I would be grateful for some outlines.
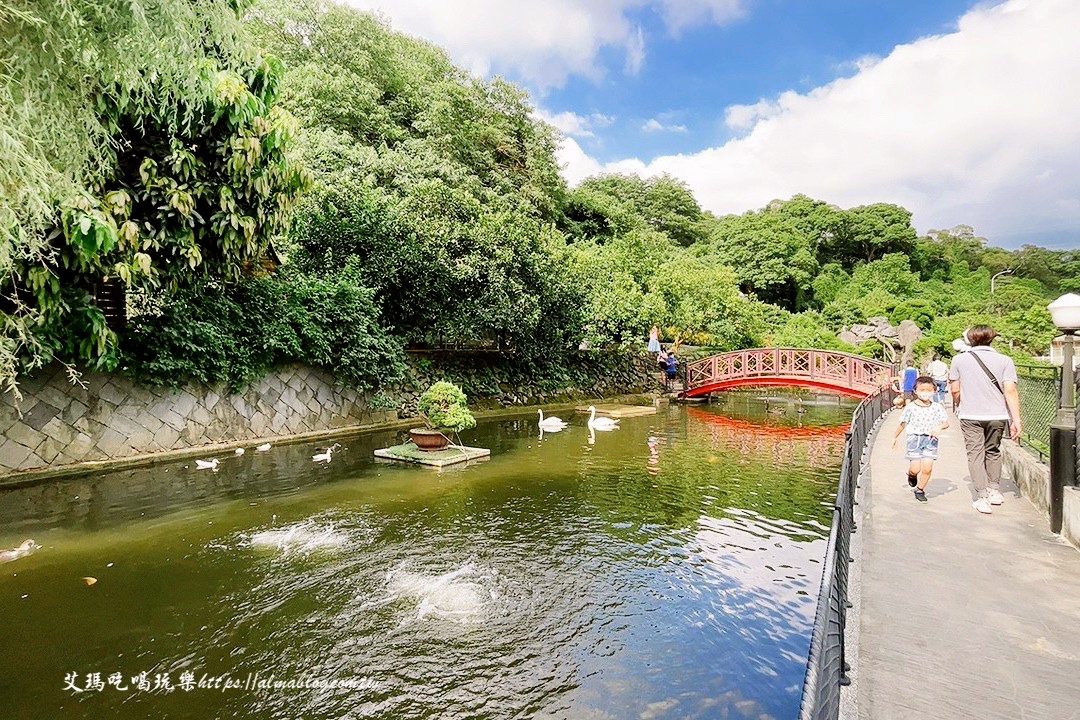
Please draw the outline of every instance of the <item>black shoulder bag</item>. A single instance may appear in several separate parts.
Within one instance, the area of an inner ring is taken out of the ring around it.
[[[978,353],[968,352],[971,356],[979,365],[991,381],[996,389],[1004,395],[1004,391],[996,376],[993,375],[978,355]]]

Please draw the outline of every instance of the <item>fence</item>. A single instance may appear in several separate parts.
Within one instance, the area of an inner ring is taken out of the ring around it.
[[[842,465],[827,547],[800,708],[800,720],[833,720],[839,716],[840,688],[850,683],[846,673],[851,669],[845,659],[845,633],[848,602],[848,573],[850,561],[850,537],[856,530],[854,519],[854,497],[866,442],[870,433],[878,421],[892,406],[893,391],[883,387],[863,400],[853,413],[851,426],[847,434]]]
[[[1023,444],[1038,452],[1041,460],[1048,458],[1049,452],[1050,427],[1056,415],[1059,391],[1060,368],[1017,364],[1016,368],[1023,432],[1020,439]]]

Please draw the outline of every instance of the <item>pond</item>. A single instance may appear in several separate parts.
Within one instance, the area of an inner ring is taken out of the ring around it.
[[[536,413],[499,416],[462,435],[464,443],[493,450],[489,460],[442,470],[373,461],[372,450],[400,441],[403,430],[347,437],[328,465],[310,460],[326,444],[302,443],[237,456],[223,452],[217,471],[199,469],[189,460],[59,480],[0,492],[0,549],[33,537],[43,548],[0,569],[0,702],[7,718],[792,718],[797,712],[850,401],[808,396],[769,399],[733,392],[711,405],[661,406],[656,415],[622,419],[618,430],[590,435],[584,416],[562,411],[570,427],[538,438]]]

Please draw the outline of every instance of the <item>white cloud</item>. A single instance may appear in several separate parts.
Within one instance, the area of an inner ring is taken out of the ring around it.
[[[740,213],[801,192],[843,206],[890,201],[909,208],[920,231],[966,223],[996,243],[1038,242],[1041,233],[1074,231],[1072,246],[1080,246],[1080,97],[1074,81],[1080,74],[1080,50],[1073,33],[1080,24],[1080,3],[1070,0],[1012,0],[993,7],[979,6],[962,17],[955,32],[896,47],[886,58],[864,63],[856,74],[803,94],[789,92],[751,106],[733,106],[724,113],[728,126],[749,131],[743,136],[694,154],[660,157],[647,163],[633,158],[604,166],[604,171],[632,171],[647,175],[667,172],[688,182],[703,206],[717,213]],[[568,178],[578,175],[572,155],[563,154]]]
[[[780,103],[762,99],[754,105],[732,105],[725,109],[724,118],[725,125],[734,130],[741,131],[750,129],[760,120],[778,115],[781,110]]]
[[[453,59],[475,74],[485,76],[493,72],[513,75],[539,90],[561,86],[570,75],[582,75],[598,81],[606,73],[599,60],[600,50],[611,49],[625,53],[624,72],[637,75],[646,59],[646,35],[641,27],[629,15],[654,5],[671,34],[698,23],[725,23],[742,14],[740,0],[549,0],[528,3],[493,0],[339,0],[358,9],[377,12],[388,19],[395,30],[423,38],[447,50]]]
[[[534,114],[542,120],[553,126],[565,135],[580,137],[593,137],[595,133],[590,129],[588,118],[571,112],[562,112],[551,115],[537,108]]]
[[[642,131],[647,132],[677,132],[682,133],[688,131],[685,126],[677,124],[666,124],[662,122],[657,118],[651,118],[642,125]]]
[[[596,113],[586,116],[567,111],[552,114],[538,107],[534,112],[538,118],[552,125],[565,135],[577,137],[589,138],[595,136],[593,128],[601,128],[609,126],[614,122],[614,118],[600,113]]]
[[[745,13],[742,0],[660,0],[660,13],[669,32],[677,36],[682,30],[692,26],[708,22],[719,25],[723,25],[742,17]]]
[[[639,25],[627,40],[627,54],[625,70],[628,75],[637,75],[640,71],[644,63],[646,55],[645,48],[645,37],[642,29]]]
[[[604,166],[584,152],[575,140],[569,137],[564,137],[557,150],[557,159],[563,169],[562,174],[569,184],[576,185],[588,177],[604,172],[613,172],[610,166]]]
[[[627,65],[629,69],[644,58],[644,39],[639,28],[627,19],[625,10],[640,4],[640,0],[600,0],[586,4],[571,0],[549,0],[533,3],[510,3],[496,0],[343,0],[353,7],[378,12],[388,18],[395,30],[424,38],[447,50],[452,57],[475,74],[487,75],[493,71],[517,75],[538,88],[560,86],[570,74],[581,74],[598,80],[604,73],[596,61],[601,48],[623,49],[627,54]]]

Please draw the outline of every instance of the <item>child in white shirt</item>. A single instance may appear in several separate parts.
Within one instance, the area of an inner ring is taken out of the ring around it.
[[[910,462],[907,474],[908,485],[913,487],[915,499],[920,502],[927,502],[925,489],[928,484],[938,452],[938,434],[949,426],[947,414],[942,404],[934,401],[935,383],[930,376],[920,376],[915,382],[915,399],[904,407],[893,441],[893,448],[896,449],[900,434],[907,430],[906,457]]]

